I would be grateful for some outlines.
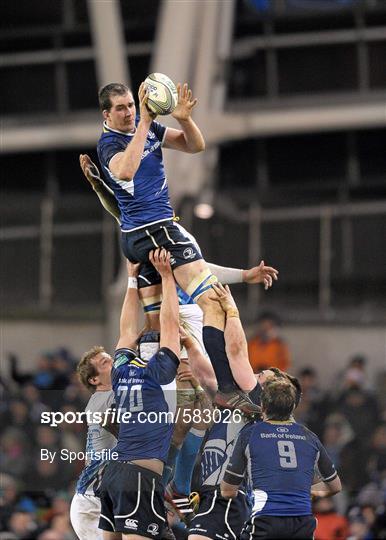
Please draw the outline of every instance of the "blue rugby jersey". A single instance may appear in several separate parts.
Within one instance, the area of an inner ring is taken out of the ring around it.
[[[317,466],[324,481],[331,481],[336,477],[337,473],[333,464],[322,444],[316,435],[303,426],[295,422],[259,422],[247,426],[241,431],[224,477],[224,481],[237,486],[247,469],[253,486],[255,502],[251,516],[263,515],[282,516],[303,516],[312,514],[310,489],[313,481],[315,466]]]
[[[245,418],[240,415],[240,422],[235,421],[232,410],[227,409],[217,411],[220,421],[214,423],[210,429],[202,452],[201,461],[201,482],[202,486],[217,486],[221,483],[239,433],[246,423]]]
[[[76,492],[80,494],[95,495],[99,486],[103,469],[106,463],[105,459],[87,459],[84,468],[79,477],[76,487]],[[88,425],[86,448],[86,452],[99,452],[103,450],[112,449],[116,443],[116,438],[98,423],[94,423],[90,421]],[[112,390],[106,391],[96,391],[90,398],[85,410],[94,413],[103,413],[113,405],[114,401],[114,394]]]
[[[132,180],[121,180],[115,177],[109,169],[110,160],[116,154],[124,151],[133,138],[134,133],[126,133],[111,129],[104,123],[103,132],[98,142],[97,151],[103,174],[107,184],[113,191],[118,203],[121,216],[121,230],[127,231],[145,226],[152,223],[173,218],[173,210],[169,201],[168,186],[164,168],[161,148],[166,132],[166,128],[157,122],[152,121],[145,144],[139,167]],[[136,126],[139,121],[139,116],[136,116]]]
[[[175,379],[179,363],[177,357],[168,348],[161,348],[147,363],[142,360],[130,349],[118,349],[115,353],[112,374],[112,384],[115,396],[117,408],[121,415],[117,445],[113,450],[118,453],[118,460],[157,459],[166,462],[174,425],[173,421],[176,408],[176,384]],[[131,414],[126,422],[123,416],[126,411]]]

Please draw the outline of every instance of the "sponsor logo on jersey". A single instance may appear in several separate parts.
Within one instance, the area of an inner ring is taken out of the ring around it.
[[[127,528],[137,530],[138,526],[138,520],[134,519],[131,519],[129,518],[125,520],[125,528]]]
[[[280,427],[276,428],[277,431],[281,433],[288,433],[289,431],[289,429],[285,427]]]
[[[149,525],[147,529],[147,533],[148,532],[153,535],[157,535],[158,534],[159,526],[157,524],[153,523],[149,524]]]
[[[114,368],[117,368],[127,362],[128,362],[128,359],[126,355],[124,354],[122,354],[117,356],[114,362]]]
[[[193,248],[189,247],[187,248],[185,248],[184,252],[183,250],[183,255],[184,259],[191,259],[195,258],[196,254]]]

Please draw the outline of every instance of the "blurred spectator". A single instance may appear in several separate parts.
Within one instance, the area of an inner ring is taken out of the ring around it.
[[[347,519],[343,516],[336,512],[332,498],[322,498],[314,501],[313,506],[313,510],[317,519],[317,525],[314,536],[315,540],[336,540],[340,539],[343,540],[347,538],[349,524]]]
[[[72,478],[76,473],[75,468],[70,466],[66,461],[62,461],[58,456],[51,462],[48,460],[41,460],[40,455],[36,455],[36,466],[30,471],[26,478],[26,486],[36,486],[37,491],[47,492],[51,497],[59,490],[66,490]]]
[[[35,540],[38,532],[38,526],[34,518],[33,514],[25,511],[20,510],[16,510],[11,516],[9,522],[9,531],[14,533],[16,539],[21,540]]]
[[[19,499],[19,495],[17,486],[17,482],[8,474],[0,473],[0,484],[1,488],[0,497],[0,530],[4,530],[8,528],[8,523],[13,511],[14,510]]]
[[[54,378],[51,361],[53,357],[52,353],[47,352],[40,355],[37,361],[36,371],[27,373],[20,373],[18,366],[18,358],[13,354],[9,354],[8,358],[10,365],[11,378],[18,384],[22,386],[27,383],[32,382],[37,388],[44,389],[51,388]]]
[[[280,336],[280,319],[272,313],[262,313],[258,319],[256,334],[253,338],[249,340],[248,345],[249,359],[254,372],[256,373],[271,366],[276,367],[284,371],[288,370],[291,364],[288,346]]]
[[[368,381],[366,372],[366,368],[367,360],[365,356],[361,354],[355,354],[349,361],[347,366],[342,375],[343,379],[342,383],[344,388],[349,388],[353,387],[360,388],[368,388]]]
[[[320,437],[322,437],[322,429],[323,423],[330,410],[330,403],[327,394],[321,391],[318,382],[317,372],[311,367],[305,367],[299,372],[298,377],[302,390],[302,398],[296,410],[296,420],[301,423],[305,424]]]
[[[326,420],[322,438],[323,443],[326,449],[333,461],[336,467],[339,468],[341,460],[341,453],[347,444],[354,439],[354,433],[347,421],[341,414],[334,414],[329,416]]]
[[[42,412],[48,409],[47,405],[44,404],[41,399],[40,392],[33,383],[27,383],[23,389],[23,397],[28,408],[29,412],[29,416],[34,423],[39,424],[40,422]]]
[[[7,473],[11,472],[15,478],[23,478],[30,466],[28,440],[20,429],[11,427],[9,427],[2,435],[0,443],[0,452],[1,472]]]
[[[51,530],[56,532],[61,535],[62,540],[76,540],[76,536],[73,531],[70,523],[69,514],[58,514],[52,519],[51,526]]]
[[[84,431],[84,427],[82,423],[73,423],[63,422],[57,427],[60,431],[61,439],[61,446],[65,448],[75,452],[79,452],[83,450],[83,441],[81,435]],[[77,409],[72,405],[66,404],[61,407],[60,411],[64,414],[67,412],[72,412],[76,413]],[[80,466],[82,469],[84,465],[83,463]]]
[[[352,385],[340,397],[335,407],[342,414],[346,417],[357,436],[365,439],[370,436],[378,423],[379,419],[377,404],[375,398],[367,392],[359,387]]]
[[[349,528],[349,532],[347,540],[371,540],[374,538],[370,531],[368,526],[365,521],[363,517],[358,517],[350,522]]]
[[[370,452],[368,462],[368,468],[371,478],[378,479],[383,473],[386,477],[386,424],[380,424],[376,429],[372,437]]]

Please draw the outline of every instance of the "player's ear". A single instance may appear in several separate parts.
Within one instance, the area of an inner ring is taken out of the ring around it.
[[[98,376],[93,376],[95,377],[90,377],[88,380],[88,382],[92,385],[97,385],[99,381],[98,378]]]
[[[105,109],[105,110],[102,111],[103,117],[106,121],[108,119],[109,115],[109,111]]]

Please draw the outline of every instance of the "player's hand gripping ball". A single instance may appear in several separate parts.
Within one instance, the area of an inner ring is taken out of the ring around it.
[[[173,112],[178,102],[178,95],[176,87],[172,80],[162,73],[152,73],[146,78],[145,83],[148,89],[148,93],[147,106],[150,111],[158,115],[167,115]]]

